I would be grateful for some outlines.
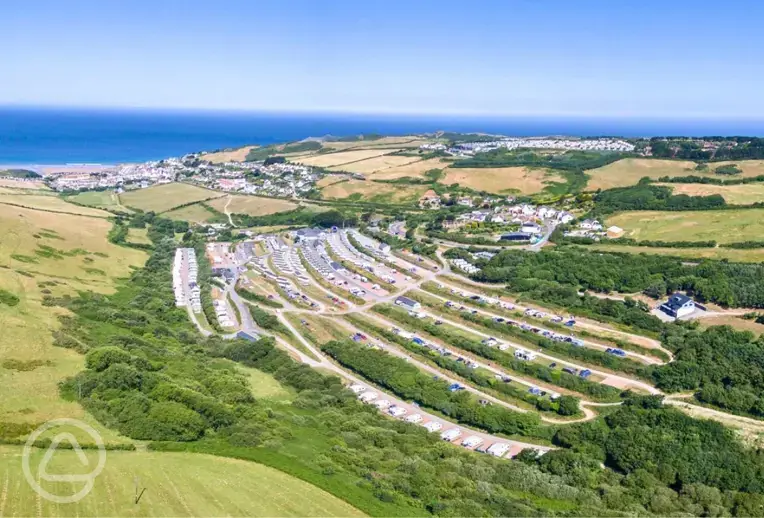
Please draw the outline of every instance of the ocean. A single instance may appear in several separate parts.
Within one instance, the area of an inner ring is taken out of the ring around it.
[[[218,149],[253,144],[264,145],[327,135],[342,136],[369,133],[400,135],[438,131],[481,132],[518,136],[563,135],[579,136],[728,135],[764,136],[764,120],[608,118],[538,117],[519,117],[409,116],[228,112],[201,112],[30,108],[10,107],[0,109],[0,165],[89,164],[110,164],[160,159],[197,151]]]

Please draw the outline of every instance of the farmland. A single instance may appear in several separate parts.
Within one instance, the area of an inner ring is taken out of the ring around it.
[[[171,210],[162,214],[163,216],[174,220],[185,221],[202,224],[211,221],[216,215],[203,206],[200,202],[192,205],[187,206]]]
[[[80,204],[102,209],[125,211],[129,210],[120,204],[118,195],[109,189],[105,191],[91,191],[81,192],[69,198],[67,198],[74,202]]]
[[[340,166],[329,168],[330,170],[339,171],[345,171],[368,175],[380,171],[384,171],[392,168],[399,167],[419,161],[419,157],[389,155],[384,155],[355,162]]]
[[[706,196],[716,194],[721,195],[728,204],[743,205],[764,202],[764,184],[756,183],[733,185],[719,185],[694,183],[688,184],[669,183],[665,184],[655,184],[662,185],[672,188],[674,195],[682,194],[692,196]]]
[[[238,195],[232,195],[213,200],[208,204],[213,208],[222,213],[227,209],[229,213],[244,214],[248,214],[252,216],[259,216],[283,212],[295,209],[298,205],[292,202],[280,199]]]
[[[200,157],[204,160],[215,164],[229,162],[241,162],[245,160],[249,151],[256,146],[245,146],[243,147],[234,149],[230,149],[208,153],[204,154]]]
[[[0,512],[5,516],[258,516],[362,516],[360,512],[345,502],[307,483],[272,468],[256,463],[192,453],[160,452],[108,452],[104,470],[96,479],[93,491],[78,503],[56,504],[37,497],[25,480],[20,468],[21,446],[1,446],[0,451],[0,476],[5,488],[0,494]],[[48,473],[70,473],[80,465],[74,452],[57,450],[48,466]],[[71,482],[57,482],[42,486],[53,494],[72,494]],[[34,450],[30,465],[38,466],[46,450]],[[136,479],[145,491],[138,504],[134,504]],[[95,452],[87,452],[89,465],[84,468],[87,473],[97,461]]]
[[[321,167],[334,167],[342,165],[388,154],[398,150],[396,149],[364,149],[362,150],[353,150],[317,155],[305,158],[294,159],[295,162],[305,165]]]
[[[170,183],[127,192],[120,195],[120,200],[122,204],[145,211],[153,211],[159,213],[168,211],[178,206],[224,195],[221,193],[182,183]]]
[[[322,189],[322,197],[326,199],[345,199],[358,200],[381,203],[409,203],[416,202],[423,193],[427,190],[427,186],[395,185],[359,180],[349,180],[346,181],[334,183]]]
[[[503,167],[501,168],[449,168],[445,170],[446,176],[441,182],[448,185],[456,183],[462,186],[485,192],[506,194],[510,193],[531,194],[540,192],[552,182],[565,182],[565,179],[556,173],[542,169],[534,169],[523,167]]]
[[[393,180],[406,177],[421,178],[426,171],[434,169],[443,169],[450,163],[439,158],[432,159],[420,160],[405,165],[393,167],[375,172],[371,175],[373,179],[388,180]]]
[[[632,211],[616,214],[607,218],[608,225],[616,225],[626,230],[626,236],[638,240],[687,241],[695,241],[714,240],[720,243],[738,242],[750,240],[760,240],[764,229],[764,209],[740,209],[742,210],[668,212],[662,211]]]
[[[425,143],[430,142],[430,140],[414,136],[389,136],[371,140],[363,140],[363,139],[348,141],[327,141],[323,142],[324,147],[334,150],[349,150],[359,148],[367,149],[376,148],[415,148]]]
[[[590,178],[585,190],[607,189],[635,185],[641,178],[646,177],[656,180],[661,177],[694,176],[722,179],[726,177],[715,173],[715,169],[722,166],[736,164],[743,172],[733,178],[743,178],[764,175],[764,160],[752,160],[729,162],[712,162],[708,164],[708,169],[702,170],[696,169],[697,163],[690,161],[637,158],[626,158],[596,169],[585,171]]]
[[[15,189],[32,190],[36,189],[39,190],[49,190],[47,186],[43,182],[39,181],[17,181],[10,179],[0,178],[0,187],[6,187]]]
[[[95,208],[83,207],[68,203],[61,198],[53,195],[19,194],[0,194],[0,204],[14,205],[16,206],[42,210],[59,213],[97,217],[104,218],[112,215],[109,213]]]

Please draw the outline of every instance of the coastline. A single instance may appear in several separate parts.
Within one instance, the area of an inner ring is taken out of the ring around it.
[[[81,163],[59,164],[30,164],[0,164],[0,171],[11,169],[23,169],[33,171],[44,177],[59,173],[89,173],[102,171],[122,164],[87,164]]]

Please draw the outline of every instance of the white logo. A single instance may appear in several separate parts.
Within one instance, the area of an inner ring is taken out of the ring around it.
[[[93,489],[95,480],[104,468],[106,460],[106,451],[100,434],[90,426],[75,419],[61,418],[49,421],[36,429],[27,440],[22,453],[22,468],[27,481],[34,491],[47,500],[57,503],[73,503],[82,499]],[[33,475],[30,465],[30,459],[34,443],[43,432],[55,427],[72,427],[72,426],[86,432],[94,441],[98,449],[98,462],[95,468],[89,474],[75,474],[65,475],[51,474],[47,473],[47,467],[59,445],[63,442],[68,442],[83,466],[88,466],[90,462],[72,433],[65,431],[58,433],[52,440],[48,449],[37,467],[37,476]],[[70,496],[61,496],[53,494],[47,491],[40,485],[39,480],[50,482],[62,482],[85,483],[81,490]]]

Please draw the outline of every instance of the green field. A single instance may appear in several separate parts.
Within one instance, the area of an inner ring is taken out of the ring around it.
[[[596,244],[585,247],[588,250],[594,250],[606,252],[611,252],[637,254],[643,253],[648,254],[671,256],[689,259],[713,259],[720,260],[725,259],[735,262],[764,262],[764,250],[760,249],[737,249],[717,247],[715,248],[685,248],[630,246],[626,245],[603,244]]]
[[[21,446],[0,446],[0,516],[263,516],[360,516],[364,515],[342,500],[307,483],[274,469],[257,463],[193,453],[157,452],[107,452],[104,470],[96,479],[93,490],[78,503],[56,504],[37,497],[21,473]],[[70,474],[82,466],[73,451],[57,450],[48,465],[47,472],[51,474]],[[43,482],[41,486],[52,494],[70,495],[83,487],[74,482]],[[34,472],[46,450],[33,450],[30,465]],[[88,474],[97,461],[97,453],[87,451],[89,465],[82,470]],[[138,504],[134,504],[136,476],[140,487],[146,489]]]
[[[107,210],[114,210],[127,212],[130,210],[121,205],[117,194],[110,190],[105,191],[94,191],[82,192],[68,198],[77,203]]]
[[[0,305],[0,422],[25,423],[38,423],[54,417],[71,417],[86,420],[103,432],[108,440],[117,440],[117,434],[102,428],[75,403],[62,400],[59,396],[58,382],[82,370],[84,361],[82,356],[71,350],[53,346],[53,331],[59,327],[58,316],[66,313],[61,308],[42,305],[45,294],[56,296],[74,295],[81,290],[112,292],[114,278],[127,276],[133,267],[143,265],[146,253],[110,244],[105,238],[112,225],[104,219],[47,212],[0,205],[0,287],[19,298],[18,305]],[[55,198],[58,202],[76,208],[80,208]]]
[[[183,207],[165,212],[163,216],[174,220],[183,221],[187,221],[190,223],[203,223],[210,222],[216,215],[198,203],[184,207]]]
[[[128,233],[127,242],[135,244],[152,244],[148,236],[148,228],[129,228]]]
[[[274,379],[272,375],[268,374],[256,369],[239,366],[238,369],[247,377],[253,394],[256,399],[260,399],[283,403],[288,403],[292,401],[297,393],[292,389],[284,386]]]
[[[146,211],[153,211],[159,213],[170,210],[181,205],[216,197],[223,196],[225,194],[182,183],[170,183],[127,192],[120,195],[121,204]]]
[[[740,210],[703,211],[630,211],[616,214],[607,218],[607,225],[615,225],[626,230],[626,237],[641,240],[683,241],[697,241],[714,240],[720,243],[740,242],[750,240],[761,240],[764,233],[764,209],[742,209]]]

